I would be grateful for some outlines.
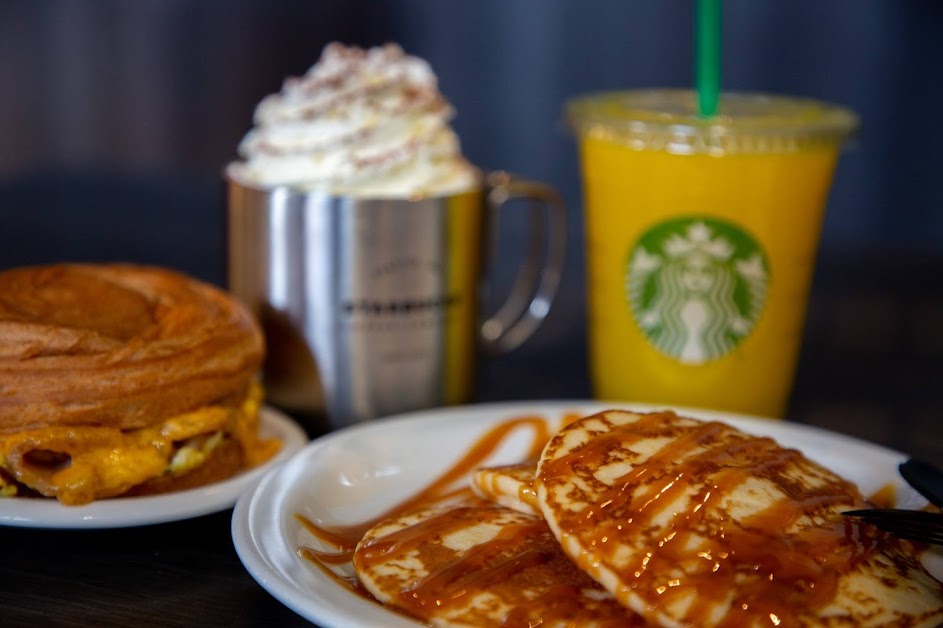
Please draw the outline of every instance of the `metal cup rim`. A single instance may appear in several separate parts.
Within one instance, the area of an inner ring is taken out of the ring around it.
[[[323,187],[315,186],[306,186],[302,184],[281,184],[269,186],[250,183],[240,178],[233,173],[233,169],[242,162],[232,161],[222,168],[221,177],[227,184],[261,194],[271,194],[279,192],[300,196],[317,195],[327,199],[356,199],[362,201],[412,201],[445,199],[472,193],[478,193],[484,188],[488,175],[476,166],[471,166],[475,174],[476,185],[466,189],[436,194],[404,196],[380,195],[363,195],[335,192]]]

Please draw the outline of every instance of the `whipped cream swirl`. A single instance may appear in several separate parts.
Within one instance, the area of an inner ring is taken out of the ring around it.
[[[286,79],[280,93],[269,95],[258,105],[254,117],[255,127],[243,138],[238,151],[243,160],[229,165],[229,175],[241,183],[266,188],[283,185],[320,189],[332,193],[368,197],[407,197],[442,195],[466,190],[477,185],[477,171],[462,157],[459,140],[449,124],[455,112],[438,90],[436,77],[426,61],[406,54],[395,44],[365,50],[333,43],[325,48],[320,59],[303,77]]]

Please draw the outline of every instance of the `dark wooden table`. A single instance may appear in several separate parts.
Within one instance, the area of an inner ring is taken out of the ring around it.
[[[931,459],[943,460],[943,281],[943,256],[866,251],[825,253],[819,262],[800,363],[787,419],[845,433]],[[0,528],[0,626],[300,626],[308,623],[269,595],[244,569],[234,550],[230,532],[231,510],[187,521],[125,529],[81,531]],[[209,280],[219,276],[219,243],[209,241],[219,228],[212,217],[197,218],[190,227],[207,235],[199,243],[179,241],[174,247],[149,250],[155,241],[179,234],[161,221],[104,222],[97,239],[85,244],[53,229],[75,211],[72,194],[47,198],[39,215],[28,202],[37,196],[15,190],[4,197],[5,225],[17,225],[17,233],[0,234],[8,264],[65,257],[81,260],[115,242],[111,257],[139,255],[182,268],[192,268]],[[478,397],[480,401],[555,398],[588,398],[580,277],[570,276],[542,334],[513,354],[483,364]],[[155,193],[153,203],[170,208],[184,205]],[[215,199],[199,197],[185,207],[211,204]],[[149,199],[134,187],[127,199]],[[42,242],[57,242],[55,250],[35,248]],[[114,217],[130,205],[115,202]],[[55,189],[40,181],[36,190]],[[117,194],[111,185],[107,199]]]

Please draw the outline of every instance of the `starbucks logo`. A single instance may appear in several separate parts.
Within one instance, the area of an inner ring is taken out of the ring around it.
[[[752,236],[733,223],[705,217],[687,217],[661,222],[644,233],[629,254],[626,275],[627,299],[636,323],[652,345],[665,354],[685,364],[697,365],[722,357],[732,351],[753,330],[766,300],[770,271],[765,252]]]

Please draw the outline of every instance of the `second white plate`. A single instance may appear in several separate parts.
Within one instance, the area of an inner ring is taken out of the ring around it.
[[[626,407],[641,410],[653,409],[643,404],[625,404],[574,402],[517,402],[429,410],[380,420],[335,432],[312,442],[288,462],[266,475],[253,492],[244,494],[238,501],[232,519],[232,534],[238,555],[252,576],[276,598],[302,616],[326,628],[363,626],[412,627],[420,625],[348,590],[296,553],[301,546],[323,547],[298,521],[297,514],[325,527],[355,524],[375,517],[422,488],[457,461],[475,441],[491,427],[510,418],[524,415],[545,417],[554,427],[566,413],[588,413],[611,407]],[[899,506],[919,507],[927,503],[901,480],[896,470],[905,455],[858,439],[798,424],[716,412],[686,409],[684,414],[708,420],[721,420],[754,434],[772,437],[785,446],[792,447],[855,483],[868,495],[889,484],[895,486]],[[518,430],[487,461],[490,465],[518,462],[525,454],[531,438],[527,430]]]

